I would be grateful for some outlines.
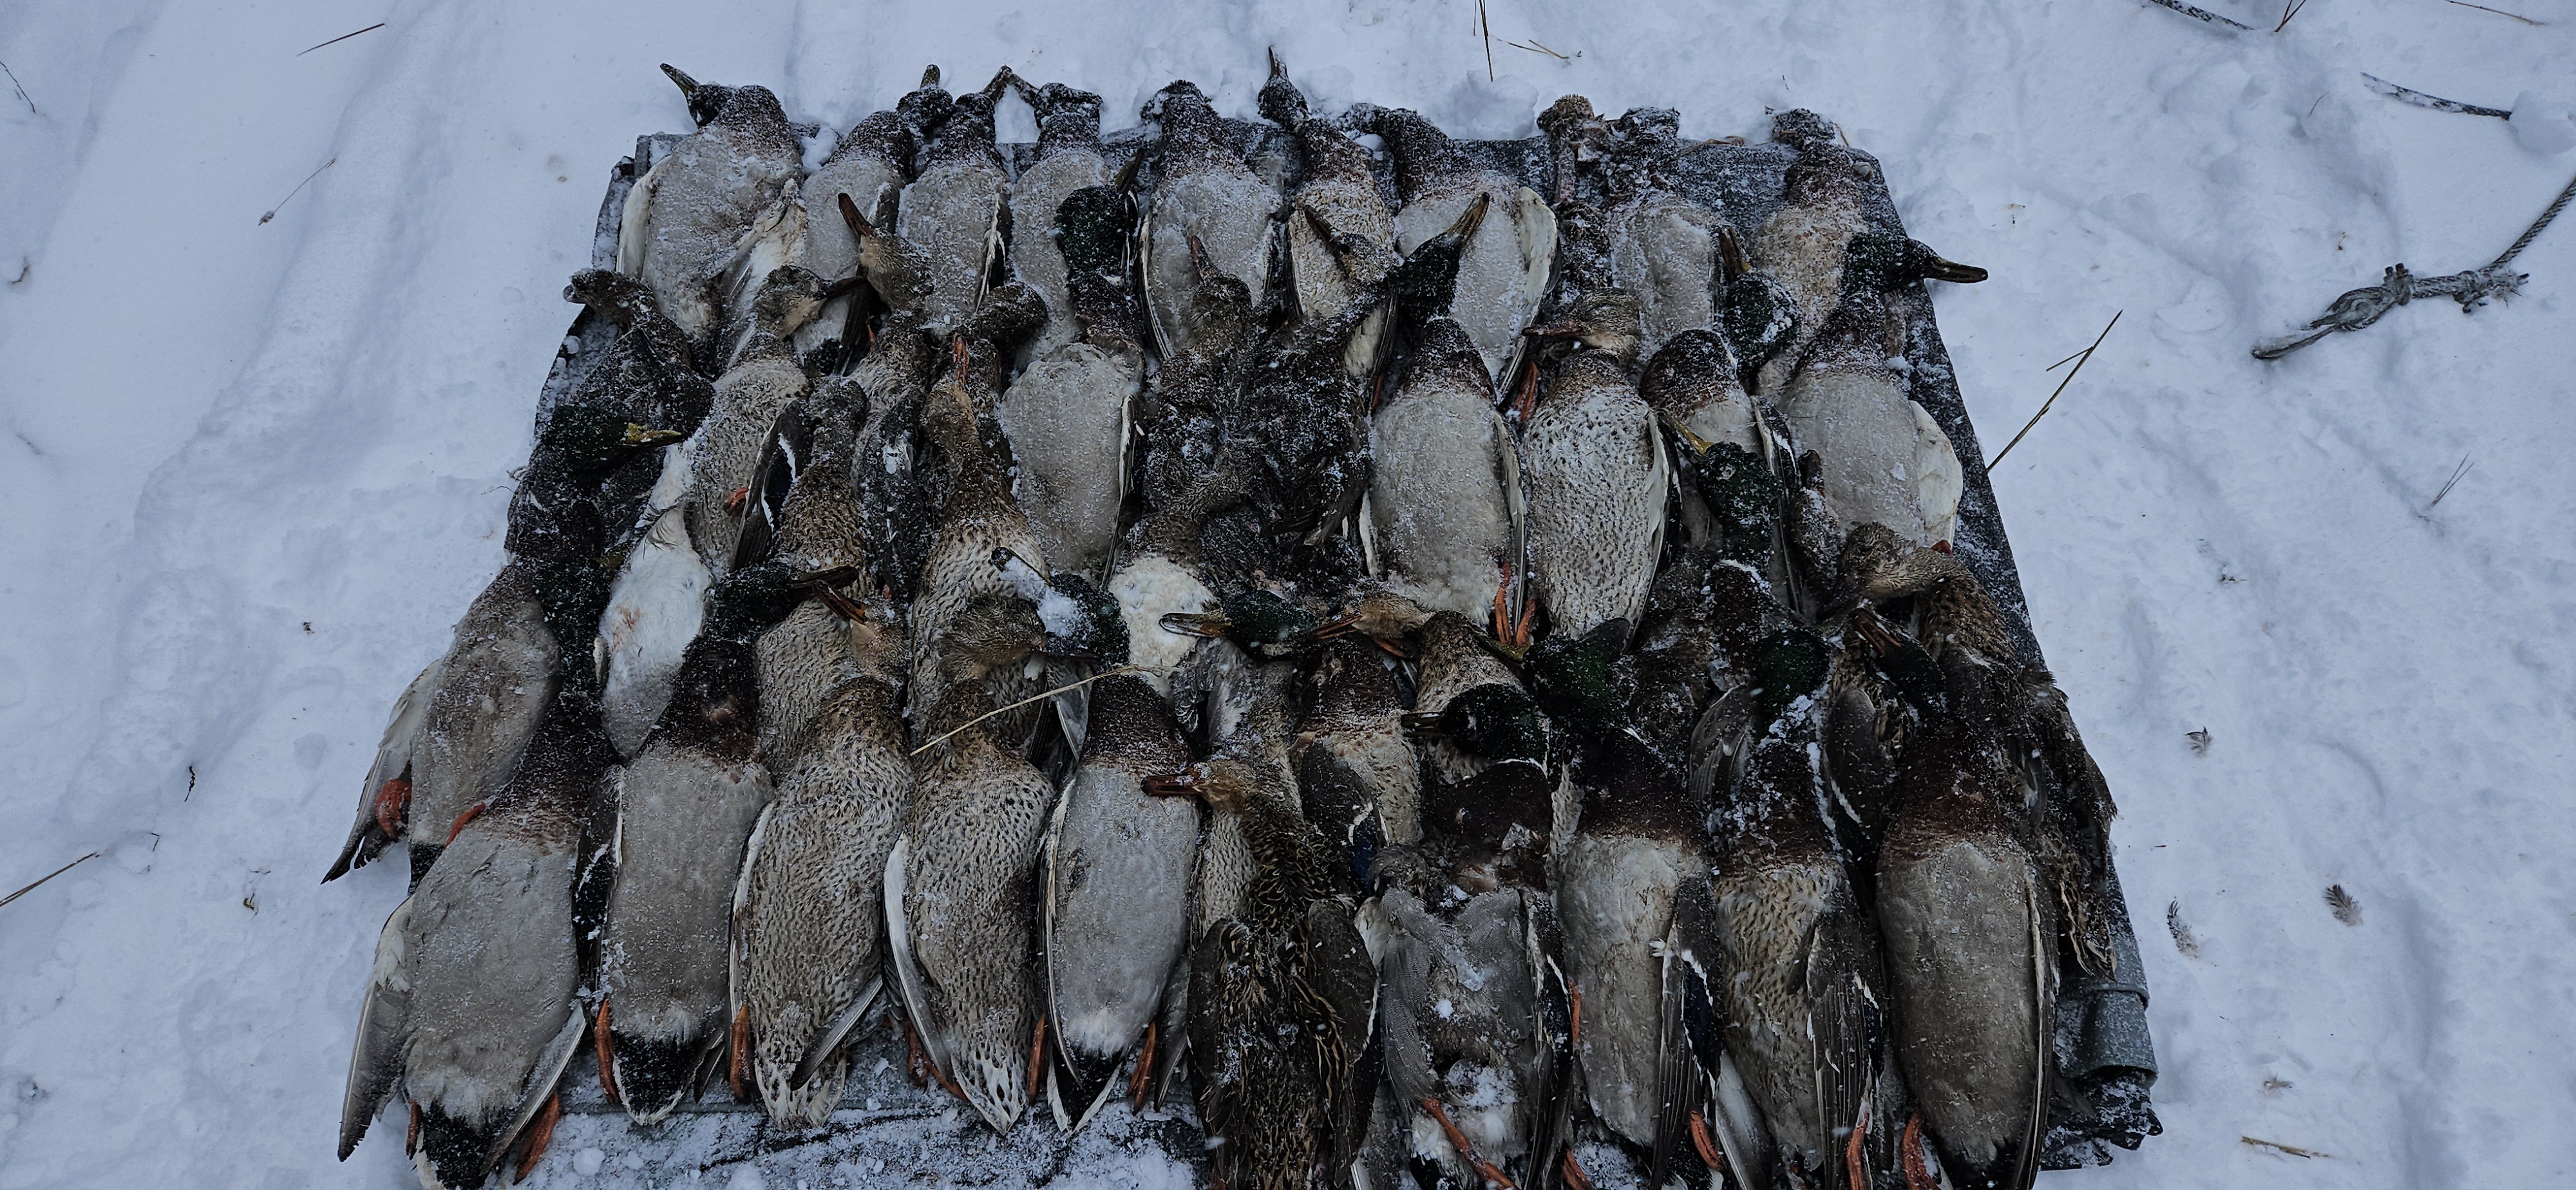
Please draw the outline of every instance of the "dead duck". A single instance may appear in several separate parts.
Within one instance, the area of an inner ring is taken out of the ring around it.
[[[758,684],[753,641],[819,584],[847,580],[847,575],[807,577],[780,563],[764,563],[727,576],[710,590],[706,628],[681,661],[669,704],[638,754],[614,779],[615,819],[611,876],[600,935],[598,1040],[614,1092],[637,1122],[652,1123],[665,1117],[712,1076],[730,1041],[726,943],[731,902],[744,842],[772,797],[772,777],[757,755]]]
[[[1054,255],[1054,271],[1061,280],[1044,334],[1061,340],[1034,361],[996,400],[995,414],[1013,448],[1013,488],[1051,566],[1101,581],[1108,578],[1127,481],[1128,442],[1146,362],[1124,260],[1130,221],[1125,197],[1109,187],[1089,187],[1061,197],[1051,208],[1052,235],[1027,234],[1014,242],[1014,253]]]
[[[1189,1002],[1190,1055],[1218,1176],[1231,1186],[1286,1189],[1330,1184],[1356,1155],[1364,1132],[1373,1080],[1364,1077],[1376,1007],[1376,973],[1353,921],[1348,870],[1268,767],[1222,756],[1155,783],[1156,791],[1193,794],[1207,802],[1216,820],[1232,819],[1241,831],[1247,870],[1237,899],[1214,917],[1191,949]]]
[[[583,822],[602,776],[613,764],[593,692],[578,683],[551,703],[520,765],[500,792],[455,825],[442,858],[386,924],[352,1056],[338,1155],[345,1162],[396,1085],[412,1104],[410,1152],[425,1186],[479,1187],[515,1146],[524,1152],[516,1168],[523,1175],[542,1154],[557,1114],[556,1085],[580,1046],[584,1022],[573,997],[580,976],[571,893]]]
[[[619,230],[618,271],[644,280],[656,294],[663,312],[698,344],[710,344],[721,329],[724,278],[737,259],[738,246],[755,221],[802,172],[801,146],[774,93],[760,86],[729,87],[698,82],[666,63],[661,68],[681,90],[699,130],[679,142],[634,184],[625,201]]]
[[[1370,855],[1380,844],[1409,845],[1419,841],[1423,832],[1421,766],[1404,728],[1398,677],[1375,649],[1355,640],[1341,638],[1318,650],[1305,678],[1312,695],[1292,756],[1307,816],[1350,855],[1357,876],[1366,874]]]
[[[900,711],[908,654],[898,612],[879,598],[841,628],[849,676],[824,695],[792,760],[777,770],[776,798],[752,829],[732,907],[730,998],[739,1027],[735,1057],[775,1122],[792,1127],[820,1127],[839,1103],[850,1071],[842,1047],[880,995],[885,961],[882,892],[885,866],[910,803],[913,781]],[[763,636],[763,651],[784,625]],[[764,722],[773,701],[764,688]]]
[[[1520,332],[1534,321],[1546,292],[1557,247],[1556,216],[1540,195],[1497,171],[1475,165],[1448,136],[1417,113],[1362,104],[1351,111],[1356,128],[1382,137],[1393,156],[1400,207],[1395,217],[1397,248],[1407,254],[1451,225],[1481,196],[1491,208],[1460,257],[1453,315],[1476,346],[1490,375],[1511,376],[1521,352]]]
[[[1003,250],[1004,194],[1009,181],[994,140],[993,109],[1012,75],[1005,68],[982,90],[958,97],[925,146],[917,176],[903,189],[893,233],[901,244],[860,243],[861,258],[872,283],[891,309],[921,309],[933,334],[955,329],[986,295],[993,263]],[[937,87],[936,67],[924,77],[924,89]],[[888,252],[905,259],[900,268],[887,257]]]
[[[1872,231],[1865,206],[1870,188],[1881,176],[1877,160],[1837,142],[1835,125],[1812,112],[1800,108],[1774,117],[1773,139],[1797,150],[1779,204],[1751,239],[1751,261],[1782,286],[1795,303],[1799,321],[1798,333],[1763,369],[1758,391],[1778,392],[1799,365],[1805,346],[1823,331],[1848,291],[1890,289],[1927,277],[1966,283],[1984,280],[1985,270],[1948,261],[1913,241]],[[1846,267],[1856,245],[1861,246],[1862,276],[1846,278]]]
[[[696,370],[691,342],[660,310],[650,288],[638,279],[611,270],[589,269],[573,275],[563,295],[621,331],[606,354],[591,364],[561,404],[599,406],[620,412],[630,420],[686,435],[693,434],[713,403],[712,382]],[[604,483],[598,501],[602,520],[614,539],[622,539],[636,521],[664,469],[664,458],[643,453],[622,464]]]
[[[1123,281],[1126,275],[1126,231],[1133,221],[1120,202],[1116,260],[1102,260],[1091,245],[1065,243],[1061,208],[1073,194],[1098,187],[1114,187],[1117,175],[1104,158],[1100,136],[1101,97],[1057,82],[1038,89],[1014,77],[1013,86],[1037,116],[1039,135],[1034,160],[1012,181],[1008,197],[1009,219],[1014,230],[1007,251],[1013,277],[1034,288],[1046,302],[1049,321],[1025,347],[1018,363],[1024,368],[1082,337],[1087,326],[1073,277],[1087,271]],[[1076,221],[1095,221],[1098,213],[1081,213]],[[1086,228],[1096,240],[1109,229]],[[1073,254],[1087,257],[1077,264]]]
[[[1820,807],[1828,803],[1824,774],[1817,763],[1817,714],[1830,654],[1814,634],[1792,629],[1770,633],[1730,663],[1752,704],[1747,735],[1733,745],[1738,773],[1718,814],[1714,864],[1713,981],[1724,1023],[1725,1045],[1765,1122],[1779,1159],[1797,1179],[1812,1185],[1871,1183],[1896,1169],[1893,1085],[1882,1086],[1889,993],[1876,935]]]
[[[1778,400],[1781,419],[1801,448],[1822,456],[1821,490],[1834,517],[1847,528],[1878,523],[1912,544],[1929,546],[1948,541],[1956,533],[1958,506],[1964,490],[1962,467],[1950,440],[1930,413],[1908,396],[1908,377],[1889,361],[1901,355],[1902,335],[1879,293],[1865,289],[1848,294]]]
[[[1043,1006],[1034,986],[1033,884],[1055,789],[1020,756],[1017,737],[998,731],[985,676],[996,669],[1016,669],[1038,648],[1043,631],[1030,604],[1006,594],[981,596],[951,617],[928,652],[942,668],[939,700],[921,716],[913,802],[886,867],[883,891],[891,964],[907,1019],[935,1072],[998,1132],[1008,1133],[1036,1090]]]
[[[1156,176],[1139,244],[1145,303],[1158,353],[1167,359],[1193,350],[1202,332],[1191,312],[1191,295],[1200,283],[1196,259],[1241,283],[1256,300],[1266,291],[1279,196],[1273,186],[1251,170],[1228,144],[1224,126],[1203,92],[1185,79],[1163,88],[1143,107],[1142,117],[1157,124],[1161,133],[1154,148]]]
[[[1662,548],[1668,474],[1656,418],[1628,377],[1637,346],[1637,301],[1623,292],[1586,291],[1559,322],[1530,329],[1531,337],[1565,339],[1572,346],[1546,365],[1547,383],[1518,443],[1532,594],[1547,614],[1551,632],[1581,636],[1612,620],[1637,621]]]
[[[560,407],[542,432],[512,507],[510,541],[519,551],[468,608],[445,655],[425,669],[398,699],[369,774],[354,827],[325,882],[371,860],[398,837],[410,845],[413,882],[426,873],[458,815],[497,792],[510,777],[561,681],[564,641],[579,641],[580,607],[596,609],[597,577],[588,564],[606,544],[596,501],[602,481],[628,458],[657,449],[669,433],[644,428],[596,405]]]
[[[912,592],[938,526],[935,456],[920,427],[920,411],[935,378],[954,369],[949,345],[922,331],[922,315],[915,311],[889,314],[876,334],[873,348],[848,374],[866,401],[854,448],[854,498],[870,576],[882,590]]]
[[[2024,833],[2012,820],[2027,789],[1992,721],[1998,709],[1965,667],[1945,667],[1946,706],[1928,711],[1921,736],[1909,742],[1897,774],[1892,818],[1875,859],[1879,929],[1895,1000],[1894,1047],[1945,1176],[1954,1186],[2027,1190],[2038,1173],[2046,1124],[2058,951],[2048,889]]]
[[[1261,115],[1292,133],[1304,154],[1304,174],[1289,197],[1285,227],[1288,294],[1295,319],[1329,319],[1381,287],[1399,261],[1393,218],[1381,197],[1368,152],[1332,123],[1315,118],[1274,49],[1270,54],[1270,77],[1258,94]],[[1391,305],[1377,305],[1350,338],[1343,362],[1353,375],[1370,375],[1384,357]]]
[[[836,142],[831,152],[801,186],[807,213],[792,262],[822,277],[836,281],[854,275],[860,264],[860,245],[856,229],[839,211],[840,196],[847,195],[856,211],[872,226],[893,227],[902,188],[909,182],[916,143],[898,111],[878,111],[862,119]],[[867,330],[858,323],[859,295],[847,293],[833,300],[792,337],[799,354],[826,371],[863,354]]]
[[[810,379],[788,337],[811,320],[835,291],[835,284],[798,266],[782,266],[761,283],[750,332],[736,358],[716,382],[714,401],[708,416],[684,448],[685,486],[680,501],[689,537],[711,573],[721,575],[732,562],[750,494],[750,487],[770,430],[788,404],[810,391]]]
[[[1652,355],[1679,333],[1717,326],[1722,242],[1735,234],[1726,216],[1689,198],[1679,187],[1680,156],[1679,113],[1667,108],[1631,109],[1609,127],[1608,150],[1597,163],[1608,202],[1601,216],[1607,232],[1610,283],[1639,297],[1642,355]],[[1581,116],[1591,114],[1579,96],[1567,99],[1582,106]]]
[[[753,497],[733,569],[777,559],[805,572],[841,571],[863,575],[867,558],[852,492],[857,386],[833,377],[783,412],[755,477]],[[802,750],[807,729],[834,691],[857,676],[859,662],[851,643],[866,586],[855,581],[803,602],[760,636],[755,652],[761,688],[760,745],[764,760],[781,773],[793,767]]]
[[[1171,973],[1184,954],[1190,935],[1190,886],[1200,831],[1199,811],[1189,799],[1155,797],[1144,790],[1145,779],[1183,770],[1190,756],[1166,700],[1135,675],[1112,675],[1092,684],[1082,756],[1048,827],[1043,860],[1041,925],[1054,1077],[1051,1099],[1061,1126],[1078,1130],[1120,1090],[1142,1100],[1161,1046],[1182,1044],[1160,1038],[1156,1018]],[[1132,1055],[1136,1068],[1123,1084],[1114,1076]]]

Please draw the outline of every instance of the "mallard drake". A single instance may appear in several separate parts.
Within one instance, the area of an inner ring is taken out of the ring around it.
[[[998,1132],[1007,1132],[1024,1111],[1038,1083],[1043,1008],[1034,983],[1033,884],[1055,790],[1019,753],[1017,737],[998,730],[984,676],[995,669],[1015,669],[1037,649],[1044,630],[1027,602],[1005,594],[980,596],[951,617],[929,653],[942,668],[939,700],[919,717],[924,749],[914,758],[915,796],[887,865],[883,893],[892,966],[908,1021],[935,1072]]]
[[[1145,791],[1145,779],[1185,769],[1190,757],[1167,701],[1138,676],[1114,674],[1092,684],[1083,752],[1048,827],[1042,879],[1041,930],[1054,1064],[1053,1102],[1061,1126],[1078,1130],[1121,1088],[1142,1099],[1160,1047],[1182,1042],[1160,1038],[1156,1015],[1172,972],[1184,955],[1190,934],[1190,886],[1200,831],[1199,812],[1187,799],[1155,797]],[[1123,1088],[1113,1076],[1132,1054],[1137,1067]]]
[[[1116,184],[1118,175],[1103,156],[1100,128],[1102,97],[1056,82],[1039,89],[1014,76],[1013,87],[1035,112],[1039,133],[1034,160],[1012,181],[1008,196],[1009,218],[1014,230],[1007,252],[1014,277],[1035,289],[1047,303],[1048,323],[1025,347],[1019,361],[1024,368],[1082,337],[1088,325],[1073,276],[1091,271],[1125,291],[1127,238],[1134,221]],[[1077,243],[1067,241],[1061,209],[1076,192],[1105,187],[1119,199],[1114,205],[1097,198],[1087,201],[1096,205],[1075,215]],[[1131,315],[1124,327],[1129,342],[1138,338]],[[1115,228],[1107,217],[1114,209]]]
[[[1543,398],[1528,416],[1518,446],[1532,589],[1554,632],[1581,636],[1612,620],[1637,621],[1661,553],[1668,482],[1666,458],[1655,417],[1626,375],[1637,359],[1637,303],[1622,291],[1582,293],[1562,320],[1529,330],[1531,337],[1565,339],[1573,345],[1550,364]]]
[[[1301,813],[1277,756],[1258,763],[1224,755],[1148,785],[1155,792],[1186,793],[1206,800],[1215,823],[1231,823],[1240,831],[1244,872],[1236,900],[1210,910],[1202,883],[1202,916],[1211,919],[1192,948],[1188,1008],[1190,1054],[1217,1178],[1236,1187],[1303,1188],[1328,1184],[1350,1165],[1365,1134],[1372,1083],[1365,1064],[1376,1007],[1376,973],[1353,922],[1347,866]],[[1294,678],[1282,673],[1266,680],[1264,689],[1281,690]]]
[[[920,309],[932,333],[950,333],[985,297],[993,261],[1003,252],[1003,198],[1009,180],[996,145],[992,111],[1012,76],[1005,67],[983,90],[957,97],[926,142],[917,176],[902,190],[892,242],[862,235],[859,256],[873,286],[892,310]],[[937,88],[936,67],[924,75],[924,91]]]
[[[602,481],[626,460],[667,443],[669,432],[646,429],[596,405],[565,405],[548,420],[511,506],[509,539],[515,555],[468,608],[445,655],[425,669],[398,699],[366,782],[354,827],[325,882],[371,860],[398,836],[410,843],[413,882],[427,872],[457,815],[501,790],[561,682],[562,642],[581,639],[574,625],[605,591],[591,562],[605,545],[597,500]]]
[[[802,171],[801,146],[774,93],[760,86],[729,87],[698,82],[666,63],[661,68],[682,91],[699,131],[681,140],[635,183],[624,202],[619,230],[618,270],[650,285],[664,313],[702,348],[715,342],[724,303],[722,284],[744,235]],[[715,357],[701,350],[700,365],[713,369]]]
[[[1269,54],[1270,76],[1257,97],[1260,114],[1293,134],[1303,154],[1304,174],[1289,197],[1285,223],[1287,283],[1292,315],[1299,320],[1327,320],[1379,290],[1399,261],[1393,218],[1381,197],[1369,154],[1341,129],[1310,114],[1305,97],[1290,79],[1275,49]],[[1391,306],[1377,303],[1349,339],[1343,362],[1352,375],[1363,376],[1373,373],[1384,356]]]
[[[1125,197],[1109,187],[1089,187],[1047,202],[1053,235],[1023,234],[1013,245],[1015,256],[1051,255],[1057,285],[1044,338],[1059,340],[1033,362],[996,400],[995,415],[1012,445],[1014,491],[1051,565],[1101,582],[1108,574],[1127,486],[1128,439],[1146,366],[1125,265],[1130,218]],[[1048,161],[1079,158],[1083,154],[1068,149],[1042,161],[1021,179],[1024,187]],[[1090,113],[1096,138],[1097,98]]]
[[[824,694],[789,762],[779,763],[776,798],[753,827],[733,901],[730,996],[741,1031],[735,1051],[773,1120],[793,1127],[819,1127],[838,1105],[849,1071],[841,1046],[880,995],[885,958],[882,892],[886,862],[911,801],[913,782],[900,710],[908,653],[899,614],[884,600],[869,600],[859,618],[841,624],[840,614],[818,597],[762,637],[763,661],[769,661],[770,641],[815,607],[837,622],[842,665],[823,667],[849,675]],[[763,727],[776,703],[763,680]]]
[[[1800,323],[1796,334],[1763,369],[1757,391],[1779,392],[1800,363],[1804,347],[1821,333],[1848,293],[1892,288],[1928,277],[1967,283],[1985,280],[1985,270],[1948,261],[1913,241],[1872,231],[1865,207],[1868,190],[1882,172],[1875,159],[1837,142],[1835,125],[1810,111],[1798,109],[1775,116],[1772,139],[1796,149],[1797,157],[1789,168],[1779,204],[1752,238],[1751,259],[1793,299]],[[1867,234],[1858,275],[1846,278],[1846,266],[1858,238]]]
[[[573,275],[563,295],[621,330],[604,357],[592,362],[561,404],[596,406],[621,413],[630,420],[686,436],[693,434],[713,403],[712,381],[694,369],[692,347],[685,333],[661,313],[649,287],[636,278],[610,270],[590,269]],[[647,452],[628,459],[604,482],[597,503],[612,540],[621,540],[636,522],[668,459]]]
[[[1520,332],[1535,319],[1548,285],[1557,246],[1556,216],[1541,196],[1499,172],[1476,165],[1447,135],[1415,112],[1361,104],[1350,115],[1358,130],[1381,136],[1392,155],[1400,206],[1395,218],[1397,248],[1408,254],[1449,227],[1481,196],[1491,208],[1460,256],[1453,314],[1479,352],[1489,375],[1509,377],[1521,353]]]
[[[1781,418],[1802,449],[1822,455],[1822,491],[1835,518],[1847,527],[1878,523],[1918,546],[1946,542],[1955,534],[1964,474],[1951,442],[1927,410],[1909,398],[1907,376],[1889,361],[1901,355],[1901,330],[1876,291],[1849,293],[1778,400]]]
[[[425,1186],[479,1187],[515,1145],[524,1151],[517,1168],[523,1176],[544,1150],[557,1113],[556,1086],[580,1045],[584,1022],[573,999],[579,978],[572,893],[583,822],[613,755],[599,725],[599,705],[587,684],[578,680],[549,704],[521,762],[497,794],[455,819],[438,862],[386,923],[360,1017],[344,1104],[338,1156],[345,1162],[397,1084],[412,1104],[409,1149]]]
[[[633,761],[614,777],[615,821],[605,915],[600,928],[599,1013],[595,1030],[612,1091],[638,1123],[656,1123],[712,1076],[729,1040],[726,927],[745,840],[772,797],[772,777],[757,755],[759,700],[754,640],[818,586],[847,580],[847,575],[805,577],[783,563],[764,563],[727,576],[709,590],[706,628],[684,655],[667,708]]]
[[[2050,1039],[2058,981],[2056,927],[2040,866],[2012,817],[2027,788],[1992,720],[2001,710],[1964,667],[1947,667],[1946,707],[1927,710],[1925,727],[1906,747],[1897,772],[1893,815],[1876,857],[1876,908],[1895,1003],[1894,1046],[1946,1177],[1955,1186],[2028,1190],[2039,1171],[2053,1061]]]
[[[1154,148],[1156,175],[1139,245],[1146,306],[1159,355],[1169,359],[1197,349],[1203,331],[1192,309],[1202,264],[1239,282],[1256,300],[1266,291],[1279,196],[1274,187],[1251,170],[1228,143],[1224,126],[1203,92],[1185,79],[1163,88],[1142,108],[1142,117],[1157,124],[1161,133]]]
[[[856,229],[838,210],[841,197],[847,195],[855,211],[871,226],[893,226],[902,189],[910,179],[915,146],[912,134],[897,111],[878,111],[862,119],[837,141],[821,165],[801,185],[808,212],[792,262],[822,277],[836,280],[852,276],[860,265],[860,246]],[[863,354],[866,331],[857,321],[857,294],[836,297],[792,337],[799,354],[827,370]]]
[[[1680,154],[1679,113],[1668,108],[1632,109],[1610,126],[1607,150],[1597,162],[1608,204],[1602,216],[1607,233],[1610,284],[1637,296],[1640,306],[1641,354],[1653,355],[1680,333],[1717,326],[1719,319],[1717,296],[1721,272],[1721,243],[1735,233],[1724,215],[1689,198],[1679,187]],[[1576,96],[1567,99],[1582,105],[1581,115],[1590,116],[1589,105]]]

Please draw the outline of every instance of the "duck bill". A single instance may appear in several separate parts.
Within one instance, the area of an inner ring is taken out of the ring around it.
[[[687,436],[675,430],[650,428],[636,423],[628,423],[623,439],[626,445],[642,448],[658,447],[681,441]]]
[[[1283,62],[1275,47],[1267,48],[1267,54],[1269,69],[1269,78],[1273,80],[1287,79],[1287,72]]]
[[[1488,192],[1479,194],[1476,199],[1444,233],[1465,240],[1475,235],[1486,215],[1491,204],[1492,194]]]
[[[1172,633],[1203,638],[1221,638],[1232,624],[1223,615],[1207,613],[1166,613],[1158,622],[1162,629]]]
[[[1931,254],[1922,265],[1925,277],[1954,283],[1967,284],[1982,282],[1988,278],[1989,272],[1982,268],[1953,261]]]
[[[1525,328],[1522,333],[1526,337],[1540,339],[1572,339],[1578,337],[1583,331],[1581,324],[1571,319],[1565,319],[1559,321]]]
[[[702,85],[684,72],[667,63],[662,63],[659,67],[682,92],[685,98],[694,99],[700,90]]]
[[[1185,772],[1178,774],[1149,776],[1141,779],[1140,784],[1141,790],[1152,797],[1191,797],[1196,795],[1200,779],[1193,773]]]
[[[855,292],[867,283],[863,276],[855,275],[834,282],[822,291],[817,304],[827,304]]]
[[[847,192],[840,192],[836,198],[836,205],[845,223],[856,237],[864,239],[878,235],[878,229],[860,213],[855,202]]]

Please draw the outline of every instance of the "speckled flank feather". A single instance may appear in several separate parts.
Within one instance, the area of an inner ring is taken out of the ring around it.
[[[1551,392],[1532,418],[1519,445],[1521,481],[1525,498],[1533,587],[1555,633],[1580,635],[1612,619],[1639,619],[1660,551],[1668,478],[1652,412],[1606,361],[1589,370],[1602,372],[1601,379],[1558,383],[1573,391]]]
[[[734,912],[732,1001],[749,1009],[755,1082],[774,1120],[789,1126],[817,1127],[838,1103],[849,1072],[824,1034],[838,1022],[843,1030],[877,991],[883,969],[882,890],[886,860],[911,799],[913,777],[892,692],[876,681],[858,680],[841,684],[815,716],[796,766],[778,784],[776,801],[763,813],[755,849],[747,854]],[[764,693],[764,720],[772,708]]]
[[[510,778],[561,681],[556,669],[559,653],[536,596],[534,566],[516,560],[505,567],[468,610],[461,622],[420,727],[422,743],[413,754],[413,786],[406,839],[414,848],[445,846],[453,821],[475,803],[496,794]]]
[[[2033,1120],[2045,1114],[2040,1095],[2047,1056],[2042,1033],[2053,1005],[2035,876],[2027,853],[2000,837],[1939,839],[1901,822],[1892,829],[1883,853],[1878,900],[1891,971],[1900,998],[1896,1037],[1911,1088],[1945,1157],[1967,1165],[1951,1174],[1955,1186],[1982,1185],[1976,1173],[2003,1163],[1996,1186],[2025,1190],[2038,1169]]]
[[[744,518],[728,507],[735,492],[749,487],[780,413],[810,389],[809,377],[790,349],[781,344],[766,350],[754,350],[716,381],[713,408],[695,436],[680,448],[689,452],[689,488],[682,504],[690,537],[711,573],[721,576],[729,567]]]
[[[1104,574],[1115,543],[1124,483],[1129,408],[1144,380],[1144,359],[1140,349],[1107,350],[1088,342],[1067,342],[1033,363],[995,401],[995,414],[1013,446],[1013,488],[1051,568],[1092,576]],[[1069,314],[1050,317],[1048,328],[1073,321]]]
[[[937,1034],[948,1072],[979,1114],[998,1131],[1007,1132],[1027,1105],[1028,1062],[1039,1009],[1031,978],[1034,953],[1031,925],[1036,861],[1055,791],[1038,772],[994,740],[988,726],[978,725],[923,754],[917,766],[918,784],[904,832],[908,859],[900,905],[919,991],[915,1025],[925,1034]],[[991,703],[972,691],[960,690],[924,727],[934,735],[990,709]]]
[[[686,515],[673,509],[659,515],[648,532],[633,547],[612,589],[609,607],[602,620],[596,646],[605,668],[603,716],[609,736],[621,756],[633,757],[670,699],[671,683],[684,652],[703,622],[705,590],[712,577],[689,538]]]

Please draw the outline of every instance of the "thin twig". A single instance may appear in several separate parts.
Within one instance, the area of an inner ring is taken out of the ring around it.
[[[2427,507],[2428,512],[2440,503],[2474,466],[2469,455],[2465,454],[2455,470],[2442,486]]]
[[[367,27],[318,44],[298,53],[296,56],[301,56],[327,46],[385,26],[386,22],[381,22]]]
[[[1570,61],[1570,57],[1543,45],[1534,38],[1529,45],[1523,45],[1515,42],[1505,41],[1505,45],[1531,52],[1543,53],[1561,60]]]
[[[25,91],[14,75],[14,71],[9,69],[5,62],[0,62],[0,73],[5,73],[9,79],[16,93],[29,107],[32,114],[41,116],[31,98]]]
[[[2508,110],[2464,103],[2447,99],[2397,84],[2362,71],[2362,76],[2370,90],[2412,105],[2440,111],[2487,116],[2498,118],[2510,118],[2512,113]]]
[[[2332,1154],[2242,1135],[2239,1140],[2245,1144],[2268,1148],[2293,1156],[2310,1159],[2319,1158],[2331,1158]]]
[[[1478,12],[1480,31],[1482,35],[1484,51],[1488,66],[1489,82],[1495,81],[1495,70],[1491,53],[1492,39],[1485,0],[1478,0]]]
[[[336,163],[336,155],[310,174],[291,191],[277,206],[264,213],[258,222],[261,226],[271,221],[282,207],[321,172]]]
[[[93,851],[66,864],[45,876],[9,894],[5,897],[0,897],[0,906],[4,906],[54,878],[90,859],[98,858],[101,852]]]
[[[2050,366],[2048,372],[2073,360],[2075,365],[2043,405],[2007,445],[1986,464],[1990,472],[2030,431],[2052,406],[2054,402],[2086,364],[2125,311],[2117,311],[2104,330],[2090,346]]]
[[[2304,7],[2307,0],[2290,0],[2280,21],[2273,31],[2275,34],[2283,30],[2286,26]]]
[[[977,716],[912,750],[908,755],[918,755],[986,719],[1087,685],[1110,676],[1142,672],[1141,667],[1130,665],[1093,675],[1064,686],[1022,699]]]
[[[2149,0],[2151,2],[2202,21],[2244,31],[2252,31],[2251,27],[2226,17],[2205,10],[2179,0]]]
[[[2459,6],[2468,7],[2508,17],[2534,27],[2546,24],[2518,14],[2473,3],[2469,3],[2465,0],[2448,0],[2448,2]]]

